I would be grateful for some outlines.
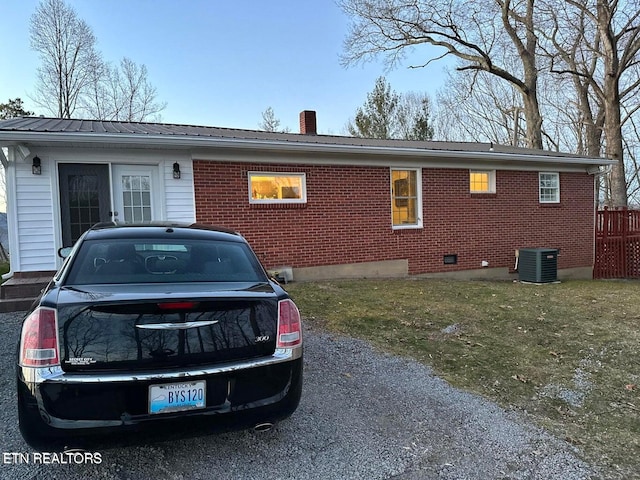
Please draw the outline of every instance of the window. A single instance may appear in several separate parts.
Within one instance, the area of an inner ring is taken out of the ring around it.
[[[151,177],[148,175],[122,175],[121,179],[122,197],[122,205],[124,216],[124,222],[129,223],[148,222],[152,220],[151,209]]]
[[[422,227],[421,182],[420,169],[391,169],[392,222],[393,228],[417,228]]]
[[[69,174],[67,182],[67,193],[68,203],[71,238],[72,243],[76,241],[84,232],[100,221],[100,202],[99,179],[97,175],[77,175]]]
[[[103,284],[217,282],[262,282],[266,280],[264,273],[253,253],[245,243],[219,241],[211,239],[183,239],[153,238],[88,240],[82,243],[73,261],[66,282],[70,285]]]
[[[470,193],[495,193],[495,171],[488,171],[470,170]]]
[[[249,199],[250,203],[306,203],[306,175],[303,173],[279,173],[257,172],[249,172]]]
[[[560,203],[560,190],[559,173],[540,172],[539,175],[539,199],[540,203]]]

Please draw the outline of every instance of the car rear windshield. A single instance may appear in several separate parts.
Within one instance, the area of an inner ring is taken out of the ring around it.
[[[105,241],[89,240],[83,243],[71,265],[65,284],[76,285],[126,283],[173,283],[196,282],[262,282],[267,281],[264,271],[250,248],[244,243],[220,241],[184,240],[173,240],[169,242],[163,239],[161,243],[154,243],[153,239],[135,240],[118,239]]]

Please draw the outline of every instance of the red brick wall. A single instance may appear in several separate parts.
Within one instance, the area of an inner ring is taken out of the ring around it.
[[[561,249],[558,266],[564,268],[592,266],[593,253],[593,177],[585,173],[560,173],[561,204],[541,205],[538,200],[538,172],[496,171],[496,195],[470,195],[468,169],[422,169],[423,206],[423,229],[393,230],[391,226],[390,171],[386,167],[256,164],[204,161],[194,161],[196,216],[198,222],[228,227],[237,230],[247,238],[267,268],[285,265],[303,267],[398,259],[408,259],[410,274],[477,269],[485,259],[491,267],[513,267],[514,250],[523,247],[548,247]],[[307,203],[303,205],[249,205],[247,171],[306,172]],[[443,255],[458,254],[458,265],[443,265]]]

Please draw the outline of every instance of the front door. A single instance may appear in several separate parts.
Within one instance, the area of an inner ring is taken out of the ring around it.
[[[158,202],[154,201],[154,187],[157,183],[158,170],[156,166],[113,165],[114,220],[126,223],[134,223],[149,222],[157,219],[159,213],[155,211]]]
[[[82,234],[96,223],[110,221],[110,203],[109,166],[102,164],[91,165],[87,164],[59,164],[59,181],[63,246],[72,246]]]

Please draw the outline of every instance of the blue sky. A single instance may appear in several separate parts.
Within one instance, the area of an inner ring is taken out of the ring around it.
[[[106,60],[116,63],[124,56],[147,66],[151,83],[157,87],[159,100],[167,102],[167,108],[161,113],[163,122],[256,129],[266,108],[271,106],[282,125],[297,133],[299,112],[306,109],[317,111],[319,133],[344,134],[344,126],[363,102],[378,76],[384,75],[397,92],[413,91],[428,92],[435,100],[436,90],[442,86],[444,62],[420,69],[406,69],[410,62],[424,63],[433,52],[426,46],[418,47],[403,66],[386,73],[382,61],[346,68],[340,65],[340,56],[349,21],[333,0],[231,0],[66,0],[93,29],[98,41],[97,47]],[[0,103],[16,97],[24,99],[27,109],[40,113],[29,97],[33,92],[39,59],[29,46],[29,20],[39,1],[34,0],[1,0],[0,7],[2,40],[0,46]]]

